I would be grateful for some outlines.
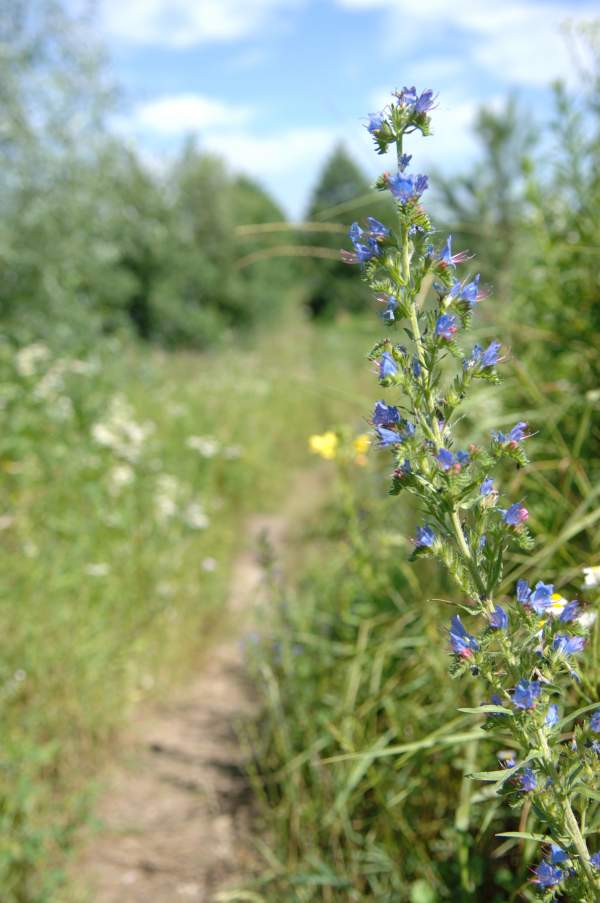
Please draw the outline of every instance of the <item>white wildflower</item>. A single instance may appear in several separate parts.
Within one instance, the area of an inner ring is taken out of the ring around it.
[[[85,566],[84,571],[88,576],[99,577],[103,577],[108,575],[110,571],[110,566],[106,563],[100,562],[102,563],[91,563]]]
[[[589,629],[593,626],[595,622],[598,614],[594,611],[586,610],[574,620],[584,629]]]
[[[209,526],[210,521],[202,506],[196,502],[190,502],[187,506],[183,514],[183,519],[187,526],[193,529],[205,529]]]
[[[34,376],[38,369],[38,365],[44,361],[49,355],[49,350],[47,346],[41,343],[35,343],[22,348],[16,353],[15,360],[16,371],[23,377],[30,377]]]
[[[218,566],[218,563],[216,559],[212,557],[206,557],[201,563],[201,567],[205,572],[210,573],[215,572]]]
[[[123,463],[114,466],[109,473],[109,491],[114,495],[118,495],[123,488],[133,482],[135,473],[133,469],[129,464]]]
[[[196,451],[205,458],[212,458],[218,453],[220,446],[218,440],[211,436],[190,436],[186,441],[186,445],[187,447]]]
[[[177,512],[177,501],[180,491],[180,487],[176,478],[168,474],[161,474],[157,481],[157,491],[155,497],[155,513],[158,521],[163,523],[173,517]]]
[[[241,447],[237,445],[231,445],[225,447],[223,451],[223,455],[226,460],[235,460],[240,458],[242,453]]]
[[[583,571],[585,579],[584,586],[590,588],[594,588],[600,586],[600,566],[592,566],[583,568]]]

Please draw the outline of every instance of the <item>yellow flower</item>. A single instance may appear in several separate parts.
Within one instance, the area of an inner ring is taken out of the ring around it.
[[[368,464],[366,455],[371,443],[371,437],[365,433],[357,436],[351,443],[355,453],[354,462],[357,466],[365,466]]]
[[[320,435],[316,434],[309,437],[309,447],[312,452],[319,455],[326,460],[332,460],[336,457],[336,453],[339,441],[337,435],[332,431],[328,431]]]
[[[369,434],[364,433],[357,436],[353,441],[353,447],[357,455],[364,455],[370,447],[371,442],[371,438]]]

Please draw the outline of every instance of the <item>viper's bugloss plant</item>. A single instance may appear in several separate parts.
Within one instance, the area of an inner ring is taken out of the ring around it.
[[[417,496],[424,518],[415,535],[413,559],[430,556],[444,565],[464,595],[450,624],[451,675],[478,681],[485,704],[466,711],[485,719],[482,725],[501,750],[511,747],[499,770],[473,774],[472,778],[492,782],[510,806],[534,811],[544,833],[511,832],[510,836],[540,841],[543,854],[531,880],[548,901],[558,894],[587,903],[600,899],[600,853],[590,850],[600,829],[600,706],[578,674],[578,659],[585,653],[586,635],[595,614],[562,596],[540,576],[533,587],[519,579],[510,598],[498,598],[507,549],[514,546],[527,553],[535,544],[527,526],[528,511],[522,500],[508,500],[493,470],[508,461],[522,468],[527,464],[526,444],[531,435],[527,422],[518,422],[508,433],[494,432],[485,443],[459,447],[456,430],[461,403],[479,380],[497,384],[507,353],[499,340],[469,347],[465,337],[478,304],[487,296],[478,275],[460,273],[458,267],[471,259],[468,253],[453,249],[450,235],[439,248],[432,224],[420,200],[428,186],[427,176],[407,172],[412,157],[404,152],[404,137],[417,131],[430,135],[430,113],[436,104],[433,92],[404,87],[383,111],[370,115],[367,127],[380,154],[396,148],[397,171],[383,173],[375,187],[392,194],[397,207],[397,227],[394,232],[372,217],[349,229],[354,251],[342,251],[343,261],[361,266],[363,277],[384,307],[383,318],[387,324],[402,325],[411,345],[407,346],[387,337],[378,342],[369,355],[386,398],[375,402],[371,420],[376,444],[394,455],[391,495],[407,491]],[[573,708],[571,691],[574,682],[585,705]]]

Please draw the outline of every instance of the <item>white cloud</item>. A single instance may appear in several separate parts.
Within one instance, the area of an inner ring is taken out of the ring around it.
[[[137,106],[133,112],[131,123],[135,128],[146,129],[164,135],[181,135],[219,126],[226,126],[233,121],[236,125],[248,119],[252,113],[249,108],[235,106],[216,99],[193,93],[183,93],[163,96],[145,102]]]
[[[385,39],[388,51],[408,55],[414,52],[422,60],[428,46],[434,65],[459,60],[465,73],[470,66],[490,72],[509,84],[546,85],[553,79],[560,77],[570,80],[574,72],[571,55],[560,26],[566,21],[577,22],[597,16],[597,3],[593,0],[580,0],[577,4],[547,0],[506,0],[493,4],[486,0],[464,0],[450,5],[446,0],[369,0],[336,0],[338,5],[348,10],[381,10],[386,12]]]
[[[100,0],[99,13],[102,26],[111,36],[130,43],[183,48],[209,42],[225,42],[236,41],[254,35],[266,26],[273,27],[273,20],[276,15],[297,6],[303,0]]]

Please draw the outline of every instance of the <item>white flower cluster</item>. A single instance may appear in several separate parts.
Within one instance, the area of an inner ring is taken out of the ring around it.
[[[132,408],[122,396],[115,396],[111,401],[106,420],[97,422],[92,428],[92,436],[95,442],[102,446],[109,448],[119,457],[131,463],[135,463],[139,458],[145,443],[154,430],[154,426],[151,422],[139,423],[134,419]]]

